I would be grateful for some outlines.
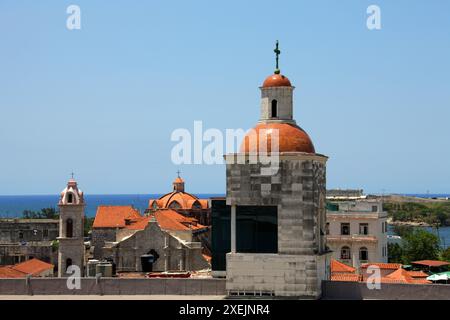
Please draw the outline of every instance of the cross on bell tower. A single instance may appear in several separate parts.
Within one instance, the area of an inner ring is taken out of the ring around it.
[[[279,42],[277,39],[276,44],[276,46],[274,50],[274,51],[276,55],[276,68],[274,72],[276,74],[280,74],[279,63],[279,56],[281,53],[281,51],[279,49]]]

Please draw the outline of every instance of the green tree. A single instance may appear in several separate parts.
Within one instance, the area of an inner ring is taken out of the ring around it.
[[[24,210],[21,216],[25,219],[58,219],[59,215],[56,209],[54,208],[44,208],[39,211]]]
[[[90,232],[95,218],[93,217],[85,217],[84,222],[84,235],[86,238],[89,234],[89,230]]]
[[[397,243],[388,243],[388,262],[393,263],[403,263],[403,258],[404,252],[402,246]]]
[[[41,217],[45,219],[55,219],[59,218],[59,216],[55,208],[45,208],[41,209]]]
[[[442,260],[450,262],[450,247],[449,247],[442,251],[441,257],[441,261]]]
[[[439,238],[435,235],[423,229],[419,228],[415,228],[412,232],[408,233],[403,237],[404,241],[403,248],[403,259],[404,263],[410,263],[413,261],[430,259],[431,260],[437,260],[439,256],[440,251],[439,242]]]

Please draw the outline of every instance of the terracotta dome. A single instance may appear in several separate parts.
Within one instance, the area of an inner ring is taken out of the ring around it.
[[[286,77],[284,75],[278,74],[273,74],[268,77],[267,77],[263,83],[262,87],[264,88],[271,87],[279,87],[292,86],[290,80]]]
[[[240,153],[249,153],[258,152],[260,142],[259,138],[265,139],[261,142],[267,146],[267,152],[271,152],[271,138],[270,129],[277,129],[279,136],[279,152],[296,152],[315,153],[315,149],[310,138],[306,132],[295,124],[283,123],[261,123],[255,127],[245,136],[240,148]],[[267,134],[261,133],[261,137],[259,133],[261,129],[265,129]]]
[[[197,198],[197,197],[191,194],[183,192],[178,192],[174,191],[163,196],[156,200],[149,200],[149,208],[156,208],[161,209],[161,208],[184,209],[193,209],[197,208],[200,209],[204,209],[208,208],[207,200]]]

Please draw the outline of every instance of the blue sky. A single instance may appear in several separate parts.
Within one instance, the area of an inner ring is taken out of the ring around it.
[[[187,181],[187,191],[199,193],[225,193],[225,167],[218,165],[173,165],[170,155],[174,142],[170,141],[171,132],[178,128],[193,129],[194,120],[202,120],[205,128],[250,128],[257,122],[259,114],[259,85],[274,69],[273,49],[275,40],[279,39],[281,48],[280,68],[296,87],[294,112],[297,123],[310,134],[317,152],[328,155],[327,182],[329,188],[363,188],[368,192],[449,193],[450,169],[450,2],[445,0],[423,1],[159,1],[33,1],[1,0],[0,9],[0,194],[55,194],[63,188],[72,169],[85,192],[93,194],[160,193],[167,191],[179,168]],[[370,31],[366,28],[367,8],[371,3],[381,7],[382,30]],[[81,30],[69,31],[66,27],[66,9],[72,3],[81,7]]]

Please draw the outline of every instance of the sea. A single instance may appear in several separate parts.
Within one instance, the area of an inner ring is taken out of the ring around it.
[[[57,204],[59,200],[59,195],[14,195],[10,196],[0,195],[0,218],[14,218],[21,217],[24,210],[39,211],[44,208],[57,208]],[[130,195],[85,195],[84,197],[86,205],[85,213],[87,217],[94,217],[98,206],[103,205],[132,205],[142,213],[148,206],[149,199],[156,199],[162,196],[162,194],[132,194]],[[225,196],[222,194],[196,194],[197,197],[205,199],[212,197],[216,197]]]
[[[8,196],[4,195],[0,196],[0,218],[17,218],[21,217],[24,210],[39,211],[44,208],[57,208],[57,204],[59,200],[59,195],[14,195]],[[85,211],[87,217],[94,217],[98,206],[101,205],[132,205],[143,213],[148,206],[149,199],[158,199],[163,194],[132,194],[130,195],[85,195],[86,208]],[[437,229],[429,227],[423,227],[427,230],[439,236],[440,240],[441,246],[445,248],[450,247],[450,227],[444,227]],[[450,198],[450,194],[403,194],[406,196],[410,196],[426,198]],[[221,197],[225,194],[195,194],[200,198],[206,199],[212,197]],[[395,235],[393,228],[389,228],[389,235]]]

